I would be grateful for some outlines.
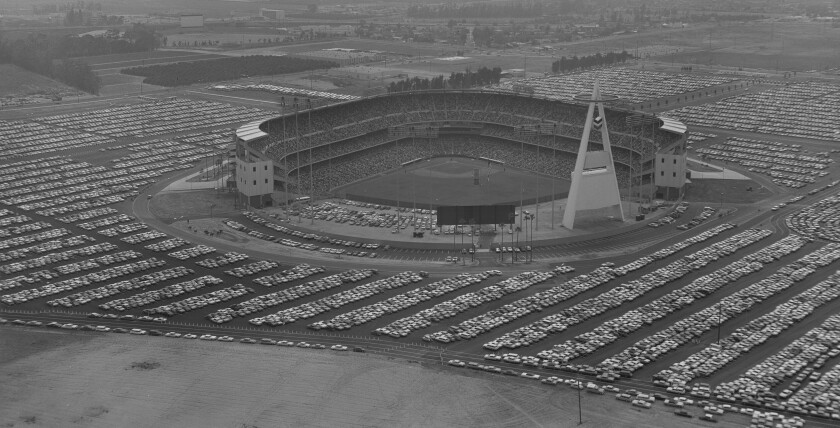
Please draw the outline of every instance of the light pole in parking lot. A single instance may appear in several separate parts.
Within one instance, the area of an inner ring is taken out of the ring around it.
[[[309,147],[309,155],[310,189],[309,193],[310,199],[310,205],[314,197],[314,186],[313,173],[314,161],[312,155],[312,141],[311,112],[312,108],[311,101],[308,97],[307,99],[308,123],[308,127],[307,131],[309,136],[307,139]],[[314,225],[314,213],[311,217],[311,225]]]
[[[576,388],[578,392],[578,397],[579,417],[579,421],[578,425],[582,425],[582,409],[581,394],[581,390],[582,384],[581,386],[581,382],[578,378],[577,382],[578,382],[577,388]]]
[[[555,227],[555,202],[556,198],[555,185],[555,174],[552,173],[552,225],[551,227],[553,231]],[[557,124],[555,123],[553,124],[552,141],[552,162],[557,162],[556,153],[556,146]]]

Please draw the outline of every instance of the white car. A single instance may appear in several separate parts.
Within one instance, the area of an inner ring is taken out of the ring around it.
[[[146,335],[147,333],[146,331],[141,329],[135,328],[134,328],[130,330],[129,333],[135,335]]]
[[[109,332],[111,329],[109,327],[100,325],[95,327],[94,328],[95,331],[104,332]]]
[[[229,336],[222,336],[217,339],[218,341],[227,342],[233,342],[234,340],[234,338]]]
[[[217,337],[213,335],[207,334],[205,334],[201,336],[200,335],[199,339],[204,340],[217,340]]]
[[[178,338],[182,336],[182,334],[175,332],[169,332],[164,335],[166,337],[174,338]]]
[[[487,354],[483,356],[485,360],[496,361],[501,361],[502,359],[502,357],[495,354]]]
[[[463,367],[467,364],[466,363],[460,360],[449,360],[448,363],[449,365],[457,367]]]
[[[651,403],[647,401],[637,399],[632,401],[631,404],[634,406],[640,407],[648,409],[651,408]]]
[[[331,345],[330,349],[338,351],[347,351],[349,347],[342,345],[335,344],[337,345]]]
[[[197,335],[193,334],[186,334],[182,336],[182,337],[186,339],[197,339],[198,337]]]
[[[540,376],[541,375],[524,372],[519,376],[521,377],[529,379],[540,379]]]

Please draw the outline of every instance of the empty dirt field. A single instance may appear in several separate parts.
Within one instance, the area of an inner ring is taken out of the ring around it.
[[[550,387],[524,379],[508,378],[443,366],[427,366],[365,354],[154,337],[55,331],[9,326],[0,328],[0,427],[357,427],[473,427],[569,427],[578,426],[577,393],[566,387]],[[678,418],[659,403],[649,410],[639,410],[610,396],[582,394],[584,427],[688,427],[709,425],[699,420]],[[726,416],[717,426],[726,427],[747,425],[746,416]]]

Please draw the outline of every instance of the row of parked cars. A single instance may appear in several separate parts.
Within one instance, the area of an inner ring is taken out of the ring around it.
[[[325,272],[327,270],[322,266],[314,266],[304,263],[302,263],[285,270],[266,276],[261,277],[254,279],[254,282],[265,287],[271,287],[302,279]]]
[[[204,267],[208,269],[213,269],[225,266],[246,260],[250,257],[246,254],[233,252],[228,252],[224,254],[216,257],[195,262],[198,265]]]
[[[128,137],[144,137],[179,132],[186,129],[218,126],[269,118],[271,114],[263,110],[207,101],[180,99],[167,99],[165,100],[150,100],[146,103],[120,106],[97,110],[65,114],[39,118],[39,122],[61,127],[102,134],[113,138]],[[167,118],[164,123],[160,118]]]
[[[0,253],[0,262],[5,262],[15,260],[66,248],[71,248],[91,242],[96,242],[95,238],[85,235],[76,235],[60,239],[51,239],[32,246],[12,250]],[[66,233],[62,233],[61,236],[66,236]]]
[[[135,196],[139,193],[138,189],[151,183],[153,178],[179,168],[153,164],[142,168],[110,169],[104,166],[93,166],[84,162],[70,161],[72,162],[39,171],[25,171],[6,175],[13,177],[20,175],[27,177],[6,184],[5,196],[2,200],[3,203],[48,216],[67,214],[86,209],[99,207],[131,197]],[[19,165],[15,163],[10,166],[14,168]]]
[[[0,249],[5,249],[12,248],[43,241],[50,240],[71,234],[66,228],[57,228],[33,234],[18,236],[4,240],[0,240]]]
[[[735,380],[719,384],[715,389],[716,396],[726,399],[730,397],[745,404],[768,407],[772,410],[782,410],[793,413],[840,420],[840,403],[837,398],[840,381],[840,365],[835,365],[825,372],[820,372],[825,362],[840,355],[840,315],[834,314],[825,320],[821,325],[806,332],[799,338],[755,365]],[[777,386],[792,380],[786,388],[779,393],[773,391]]]
[[[79,223],[75,225],[86,230],[94,230],[103,227],[110,226],[115,224],[131,222],[135,220],[135,218],[126,214],[119,214],[99,219],[89,222]],[[90,218],[102,216],[116,212],[115,208],[107,207],[95,209],[100,212],[94,213]],[[56,219],[68,223],[72,223],[83,219],[77,216],[81,213],[77,213],[70,216]]]
[[[677,95],[706,90],[710,87],[727,84],[738,80],[733,76],[722,76],[691,74],[677,74],[646,70],[636,70],[625,68],[605,68],[556,76],[525,79],[525,84],[534,91],[533,95],[552,99],[571,100],[577,95],[592,90],[592,82],[597,80],[603,83],[602,89],[632,103],[641,103],[661,98],[669,98]],[[498,84],[497,88],[517,92],[516,84],[522,85],[523,81],[509,81]]]
[[[503,296],[523,290],[556,277],[553,272],[535,272],[531,271],[521,273],[511,278],[505,279],[476,291],[463,294],[455,298],[437,304],[432,307],[395,321],[383,327],[374,330],[373,335],[386,335],[396,338],[405,337],[413,331],[428,327],[435,323],[454,316],[471,308],[475,308],[489,302],[501,299]],[[428,334],[422,338],[426,341],[434,340]],[[501,275],[500,271],[495,270],[487,272],[497,275]]]
[[[297,306],[288,308],[275,313],[250,320],[252,324],[262,325],[281,326],[302,319],[308,319],[328,311],[339,308],[345,305],[365,299],[389,290],[420,282],[424,277],[419,273],[407,271],[389,277],[362,284],[351,289],[341,291],[323,298]]]
[[[261,260],[261,261],[254,262],[225,271],[226,274],[240,278],[257,274],[257,273],[277,268],[279,263],[272,261]]]
[[[787,216],[785,221],[787,226],[798,233],[803,235],[835,242],[840,242],[840,195],[835,195],[826,198]]]
[[[774,183],[795,188],[801,188],[829,174],[828,169],[833,159],[821,156],[813,156],[779,151],[765,147],[763,142],[733,137],[721,144],[716,144],[706,148],[701,148],[696,150],[705,158],[721,160],[727,162],[733,162],[749,168],[750,171],[764,174],[774,178]]]
[[[134,308],[145,306],[164,299],[169,299],[184,294],[191,293],[197,290],[210,286],[222,284],[222,280],[211,275],[206,275],[201,277],[189,280],[179,283],[167,286],[158,290],[149,291],[133,295],[125,298],[112,300],[98,306],[103,310],[110,310],[123,311]]]
[[[353,251],[348,251],[343,248],[322,247],[309,243],[304,243],[297,241],[267,234],[259,231],[253,230],[237,222],[230,220],[223,220],[226,225],[236,230],[245,232],[250,236],[287,246],[314,251],[319,251],[324,253],[341,255],[342,254],[374,258],[377,256],[375,252]],[[287,228],[278,224],[270,222],[250,212],[244,213],[248,218],[256,223],[281,232],[287,234],[337,245],[342,245],[348,247],[377,249],[380,244],[362,243],[316,235],[311,233],[306,233]]]
[[[119,239],[122,241],[131,244],[138,244],[149,241],[165,237],[168,236],[164,233],[156,230],[152,230],[148,231],[126,236]]]
[[[131,328],[132,329],[118,327],[114,328],[101,325],[85,325],[81,326],[71,323],[63,323],[53,322],[45,323],[36,320],[28,321],[17,319],[10,321],[4,318],[0,318],[0,325],[8,324],[35,327],[45,327],[84,331],[109,332],[123,334],[158,336],[170,338],[181,338],[191,340],[196,339],[200,340],[226,342],[234,342],[235,338],[226,335],[218,336],[210,334],[199,335],[191,333],[182,333],[172,331],[165,333],[157,329]],[[305,348],[312,349],[327,349],[327,345],[302,341],[297,342],[264,338],[258,340],[248,337],[242,337],[239,342],[245,344],[258,344],[276,346]],[[118,318],[122,320],[144,320],[160,322],[166,322],[165,318],[153,318],[146,316],[137,318],[127,315]],[[329,349],[336,351],[348,351],[352,348],[345,345],[337,344],[329,346]],[[112,318],[105,314],[91,313],[90,318]],[[366,351],[364,347],[354,346],[351,351],[364,353]]]
[[[324,235],[320,235],[300,231],[288,228],[279,224],[271,222],[263,218],[252,212],[245,212],[244,215],[252,221],[256,223],[285,234],[292,236],[326,244],[366,250],[375,250],[379,249],[380,245],[376,243],[365,243],[334,238]],[[297,241],[292,241],[299,245],[289,244],[285,244],[293,246],[304,246]],[[318,246],[311,246],[307,249],[313,250],[317,250]]]
[[[435,210],[407,209],[402,207],[394,210],[389,206],[374,204],[363,204],[366,210],[349,208],[342,205],[347,204],[361,207],[361,203],[354,203],[350,201],[343,201],[343,204],[327,201],[308,206],[299,213],[302,217],[325,221],[334,222],[352,226],[377,227],[391,229],[395,232],[409,228],[430,229],[434,223]]]
[[[590,331],[579,335],[539,354],[543,358],[555,359],[563,362],[592,353],[639,329],[667,316],[671,313],[691,305],[696,301],[748,275],[764,268],[765,264],[798,250],[804,241],[798,237],[791,239],[785,238],[703,276],[646,304],[607,321]],[[680,278],[693,271],[708,265],[719,257],[725,257],[770,235],[767,231],[751,234],[752,230],[738,234],[727,241],[721,242],[714,247],[714,252],[704,254],[694,262],[688,263],[678,260],[652,273],[603,293],[592,302],[582,302],[581,310],[569,311],[580,318],[588,319],[612,307],[616,307],[640,297],[653,289]],[[654,359],[671,349],[655,349],[650,358],[633,354],[634,360]],[[571,322],[563,321],[563,325],[576,324],[572,318]],[[609,300],[609,305],[599,304]]]
[[[216,248],[200,244],[198,245],[170,253],[168,255],[179,260],[185,260],[198,257],[216,252]]]
[[[653,262],[666,258],[692,245],[700,243],[734,227],[732,224],[725,223],[715,227],[638,259],[623,266],[616,267],[609,263],[597,268],[588,274],[579,275],[561,284],[520,299],[449,327],[449,329],[433,333],[427,336],[437,342],[448,343],[458,340],[471,338],[499,327],[531,313],[558,304],[586,291],[602,285],[618,277],[642,268]],[[498,350],[504,345],[500,342],[492,341],[484,344],[485,349]],[[542,322],[524,326],[523,331],[535,331],[543,328]]]
[[[240,284],[235,285],[199,295],[189,297],[185,299],[160,306],[143,310],[144,314],[149,316],[160,315],[165,315],[170,317],[187,312],[202,308],[206,306],[215,304],[244,296],[256,291],[252,288],[246,287]]]
[[[306,327],[317,330],[323,329],[338,330],[345,330],[368,322],[381,317],[387,314],[394,313],[458,290],[468,286],[482,282],[496,275],[498,271],[489,271],[475,274],[464,273],[415,288],[406,292],[372,304],[339,315],[328,320],[310,324]]]
[[[186,240],[179,238],[171,238],[166,240],[160,241],[150,244],[144,246],[144,248],[157,252],[163,252],[178,248],[187,244]]]
[[[108,137],[70,129],[65,129],[27,121],[0,121],[0,157],[7,159],[31,156],[105,144],[114,141]]]
[[[666,114],[687,124],[777,135],[833,141],[840,141],[840,130],[823,124],[840,122],[840,115],[834,107],[840,102],[838,84],[831,82],[803,82],[788,84],[759,92],[752,92],[728,98],[715,103],[689,106],[670,111]]]
[[[777,307],[771,312],[753,319],[719,342],[711,345],[691,355],[684,360],[674,364],[668,369],[659,372],[656,377],[671,385],[686,384],[698,377],[707,377],[743,355],[747,355],[754,347],[766,342],[811,314],[815,309],[836,299],[840,294],[840,275],[835,275],[800,293]],[[783,286],[773,286],[774,282],[785,283],[785,277],[776,273],[769,278],[756,284],[751,288],[756,289],[769,286],[777,293]],[[749,306],[742,305],[736,311],[744,311],[765,299],[753,298]],[[718,304],[726,306],[733,300],[743,298],[748,293],[739,291],[728,303],[723,300]],[[726,314],[728,318],[733,310],[729,309]],[[788,287],[792,281],[788,280]],[[840,258],[840,254],[834,258]],[[746,306],[745,310],[740,308]]]
[[[314,294],[335,288],[347,283],[353,283],[364,280],[378,273],[376,269],[352,269],[271,293],[261,295],[226,308],[220,309],[206,316],[212,322],[219,324],[232,321],[236,317],[242,317]],[[251,320],[251,324],[261,325],[261,320]]]
[[[727,413],[741,414],[752,416],[754,422],[772,421],[779,424],[769,426],[794,427],[803,427],[803,421],[801,417],[782,417],[779,413],[761,412],[749,407],[739,407],[729,403],[719,404],[707,400],[697,399],[685,396],[685,392],[677,392],[678,396],[670,397],[660,393],[644,393],[632,388],[622,389],[610,383],[614,380],[606,380],[607,383],[598,383],[590,381],[583,381],[576,377],[546,376],[503,365],[484,364],[453,359],[447,361],[447,365],[540,381],[543,384],[552,386],[565,385],[571,388],[599,395],[614,393],[617,400],[627,402],[636,407],[650,409],[656,401],[661,401],[666,406],[674,408],[674,413],[678,416],[690,418],[695,414],[688,410],[692,405],[700,408],[703,412],[699,419],[717,423],[717,418]],[[523,360],[527,357],[521,357],[515,354],[507,354],[501,355],[489,354],[484,356],[485,360],[514,364],[521,364],[534,367],[541,367],[538,363]],[[709,390],[708,384],[697,384],[695,389]],[[549,367],[542,367],[563,371],[566,367],[553,366]]]
[[[784,267],[774,274],[721,299],[714,305],[687,316],[613,356],[606,359],[601,365],[626,370],[632,372],[657,359],[662,355],[694,340],[729,319],[750,309],[776,294],[792,286],[806,277],[816,269],[830,263],[838,257],[836,249],[821,248]],[[717,287],[702,288],[706,295],[713,293]],[[658,384],[667,387],[673,384],[664,380]],[[674,383],[681,378],[672,371]],[[746,341],[742,346],[748,346]]]
[[[136,277],[108,284],[97,288],[89,289],[47,302],[48,305],[53,306],[73,307],[83,305],[92,301],[105,299],[120,293],[147,287],[152,286],[161,282],[180,278],[185,276],[195,274],[194,270],[181,266],[174,267],[152,272]]]
[[[32,300],[72,290],[97,283],[108,281],[112,279],[133,274],[165,265],[166,261],[150,258],[104,269],[104,270],[91,273],[69,279],[47,284],[37,288],[24,290],[14,293],[0,296],[0,303],[4,303],[10,305],[20,304]]]
[[[123,234],[135,232],[141,230],[145,230],[149,228],[145,223],[135,222],[136,223],[121,224],[111,228],[103,229],[96,232],[107,237],[114,237]]]
[[[38,268],[57,263],[70,260],[80,256],[90,256],[114,250],[118,248],[116,245],[108,242],[104,242],[80,248],[57,252],[50,253],[43,256],[35,257],[37,253],[32,250],[21,253],[19,253],[20,257],[14,256],[16,259],[30,256],[34,258],[27,258],[26,260],[0,265],[0,272],[8,275],[18,272]],[[63,246],[61,241],[51,241]],[[51,248],[46,251],[52,251],[57,248]]]

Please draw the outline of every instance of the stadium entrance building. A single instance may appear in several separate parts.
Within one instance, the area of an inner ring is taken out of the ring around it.
[[[238,203],[242,206],[260,208],[273,205],[274,173],[273,161],[260,158],[250,152],[247,143],[264,138],[268,135],[259,129],[260,122],[252,122],[237,129],[235,137],[236,151],[236,166],[234,175],[236,183]]]

